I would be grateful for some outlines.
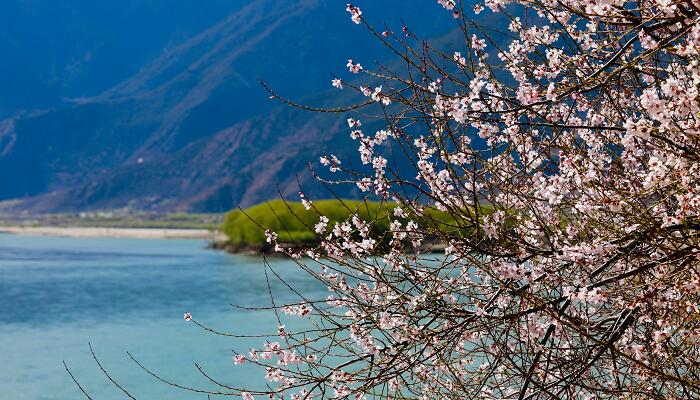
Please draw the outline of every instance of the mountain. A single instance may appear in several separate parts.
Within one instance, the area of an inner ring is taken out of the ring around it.
[[[238,11],[246,4],[246,0],[207,0],[205,7],[190,0],[131,0],[120,2],[98,2],[87,0],[58,1],[50,0],[3,0],[0,4],[0,53],[4,56],[0,67],[0,116],[9,116],[19,111],[60,106],[66,98],[95,94],[108,89],[131,76],[147,63],[165,50],[198,33],[220,20],[222,16]]]
[[[21,207],[41,212],[129,207],[149,210],[220,211],[276,197],[278,188],[285,194],[296,192],[297,178],[312,186],[305,162],[317,159],[322,148],[349,150],[344,115],[307,113],[272,102],[257,81],[263,79],[285,96],[324,102],[339,94],[329,89],[332,71],[349,78],[344,64],[351,57],[367,65],[387,59],[390,55],[367,30],[350,22],[342,2],[314,0],[257,0],[245,2],[230,2],[227,9],[221,2],[203,5],[196,23],[182,16],[191,10],[191,2],[173,2],[167,14],[178,16],[183,20],[165,22],[166,31],[137,45],[140,37],[132,32],[113,39],[116,47],[140,49],[127,67],[108,69],[104,79],[95,81],[95,74],[106,67],[88,62],[76,76],[64,71],[57,75],[56,96],[44,102],[27,97],[4,110],[23,109],[0,123],[0,200],[23,199]],[[385,22],[398,32],[403,20],[423,37],[436,37],[452,27],[450,14],[431,3],[390,0],[358,2],[370,22]],[[163,0],[130,2],[131,12],[146,10],[135,20],[146,21],[150,10],[167,9]],[[94,37],[99,39],[123,18],[118,15],[109,23],[101,25]],[[75,15],[74,9],[66,7],[52,12]],[[92,14],[82,9],[76,24]],[[353,100],[344,92],[336,100],[346,102]],[[178,35],[185,35],[176,44],[171,41]],[[188,33],[201,25],[207,25],[196,33]],[[219,12],[219,19],[211,19],[214,12]],[[99,63],[109,63],[106,55]]]

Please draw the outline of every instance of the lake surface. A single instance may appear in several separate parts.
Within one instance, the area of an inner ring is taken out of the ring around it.
[[[271,312],[243,311],[229,304],[268,306],[270,301],[262,258],[235,256],[207,249],[205,241],[179,240],[87,239],[0,235],[0,399],[60,400],[84,398],[63,367],[64,360],[86,391],[95,399],[126,398],[104,376],[91,356],[88,343],[92,345],[104,367],[137,398],[166,399],[203,399],[207,396],[169,387],[146,373],[129,358],[127,351],[145,365],[164,377],[185,385],[207,389],[216,388],[195,369],[195,361],[212,376],[233,386],[258,387],[263,383],[264,371],[250,367],[232,365],[232,349],[242,351],[252,347],[261,347],[263,339],[238,339],[213,335],[183,320],[183,313],[188,310],[195,319],[218,330],[239,334],[276,333],[277,322]],[[293,286],[311,297],[326,298],[326,291],[287,259],[273,259],[270,266]],[[270,284],[276,300],[296,300],[280,281],[271,279]],[[288,327],[302,322],[285,321]]]

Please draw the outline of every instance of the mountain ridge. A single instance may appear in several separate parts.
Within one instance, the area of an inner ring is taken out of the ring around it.
[[[348,102],[353,96],[347,92],[330,92],[330,72],[342,66],[346,58],[362,52],[365,60],[382,59],[382,50],[369,50],[375,39],[348,21],[343,9],[321,0],[300,0],[281,3],[274,0],[256,0],[197,34],[166,50],[127,79],[96,95],[76,98],[67,106],[28,113],[4,121],[0,127],[0,199],[24,199],[20,207],[39,212],[130,207],[135,209],[193,211],[221,211],[236,206],[245,206],[277,196],[277,186],[286,195],[296,193],[297,175],[302,182],[310,183],[305,162],[318,158],[320,148],[330,147],[349,150],[351,144],[342,139],[344,115],[317,115],[294,110],[270,101],[257,82],[258,78],[269,78],[275,87],[286,93],[316,94],[316,99],[333,93]],[[419,6],[412,4],[405,6],[414,19],[424,19]],[[437,15],[442,14],[440,9],[430,5]],[[427,31],[436,32],[440,30],[431,26]]]

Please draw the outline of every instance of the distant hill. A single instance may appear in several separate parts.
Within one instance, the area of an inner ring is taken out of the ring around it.
[[[205,4],[191,22],[185,14],[192,11],[193,2],[173,1],[170,10],[163,0],[129,2],[137,22],[148,18],[139,15],[140,6],[156,25],[163,24],[168,32],[142,28],[141,34],[159,36],[142,40],[135,34],[113,35],[110,49],[134,49],[135,58],[121,67],[111,66],[109,56],[101,56],[99,65],[87,62],[72,76],[65,65],[55,75],[55,95],[43,102],[30,96],[12,103],[12,96],[0,95],[6,117],[0,125],[0,199],[23,199],[21,207],[35,211],[69,211],[128,207],[136,209],[164,211],[223,211],[235,206],[248,206],[277,196],[278,188],[287,194],[296,192],[297,175],[305,183],[311,183],[304,163],[317,159],[324,146],[349,150],[344,115],[314,114],[291,109],[270,100],[257,81],[262,77],[285,96],[317,102],[339,94],[338,102],[350,102],[348,94],[330,90],[331,73],[348,74],[343,65],[351,56],[366,65],[387,59],[387,53],[366,30],[350,22],[342,2],[313,0],[263,0]],[[400,17],[423,36],[436,37],[453,27],[449,14],[431,2],[375,1],[358,2],[371,22],[387,21],[393,30],[401,30]],[[79,31],[54,32],[71,40],[74,36],[103,37],[109,29],[95,21],[89,26],[90,12],[75,18]],[[75,16],[78,10],[45,1],[53,13]],[[160,9],[179,18],[175,21],[158,21]],[[24,62],[32,68],[41,68],[36,59]],[[117,27],[124,15],[118,14],[111,23]],[[17,81],[18,91],[31,84]],[[6,27],[0,30],[6,36],[15,34]],[[26,24],[35,17],[22,14]],[[104,69],[105,79],[95,78]],[[13,0],[19,8],[25,2]],[[38,86],[47,83],[33,79]],[[173,37],[183,37],[174,44]]]
[[[59,106],[68,98],[97,94],[125,80],[166,49],[176,45],[219,21],[221,17],[240,10],[248,0],[207,0],[206,5],[190,0],[133,0],[118,2],[83,0],[58,1],[52,0],[3,0],[0,4],[0,52],[3,56],[0,65],[0,116],[4,117],[22,111]]]

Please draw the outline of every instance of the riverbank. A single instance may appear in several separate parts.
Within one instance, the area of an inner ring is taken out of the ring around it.
[[[146,239],[202,239],[216,241],[224,240],[226,238],[219,232],[206,229],[187,229],[153,228],[124,228],[102,227],[77,227],[25,226],[0,226],[0,233],[7,233],[21,235],[58,236],[80,238],[123,238]]]
[[[228,240],[213,240],[209,246],[211,249],[224,251],[230,254],[251,255],[284,255],[275,251],[273,246],[267,245],[247,245],[235,244]],[[440,240],[425,240],[417,247],[407,246],[405,250],[410,253],[444,253],[448,245]],[[290,243],[281,243],[280,245],[286,249],[290,249],[294,252],[299,252],[303,253],[307,250],[315,248],[317,245],[311,244],[306,245]]]

